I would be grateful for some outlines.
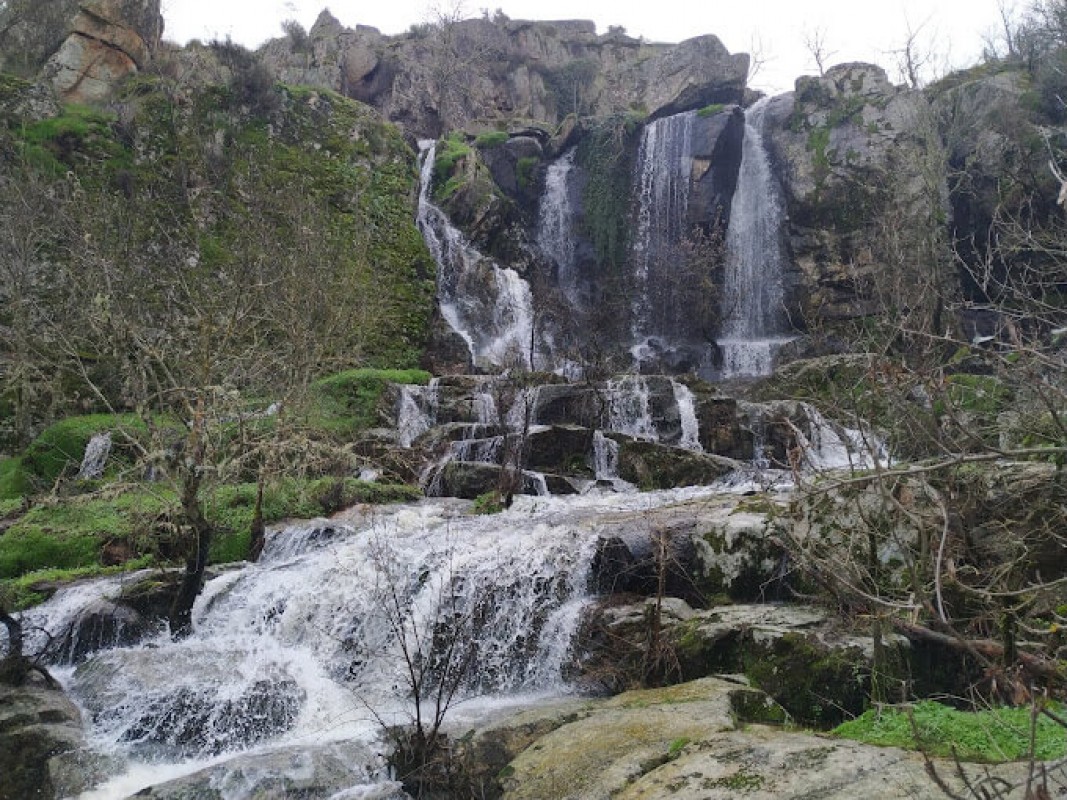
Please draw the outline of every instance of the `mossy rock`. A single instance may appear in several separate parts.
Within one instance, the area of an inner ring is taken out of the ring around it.
[[[754,640],[745,648],[744,659],[745,673],[753,684],[768,694],[797,721],[803,724],[826,728],[858,715],[866,708],[870,691],[871,664],[858,647],[831,648],[812,636],[791,632],[766,640]]]

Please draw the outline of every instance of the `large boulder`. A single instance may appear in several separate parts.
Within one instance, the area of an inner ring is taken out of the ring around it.
[[[619,477],[646,490],[662,489],[709,484],[736,470],[741,466],[738,462],[719,456],[708,455],[680,448],[660,444],[617,433],[610,433],[605,435],[619,445],[618,469]]]
[[[162,35],[163,25],[159,0],[15,0],[0,7],[0,69],[31,75],[41,74],[54,88],[63,101],[77,103],[101,103],[112,97],[118,81],[148,65]]]

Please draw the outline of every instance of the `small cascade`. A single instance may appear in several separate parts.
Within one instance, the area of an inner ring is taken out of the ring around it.
[[[799,443],[803,451],[804,466],[815,471],[835,469],[869,470],[878,466],[889,467],[889,454],[885,443],[869,430],[848,428],[828,420],[814,407],[806,405],[807,425],[806,437]]]
[[[649,441],[658,441],[659,437],[650,409],[650,395],[647,383],[642,376],[626,376],[608,381],[607,386],[609,398],[608,417],[608,430]]]
[[[635,349],[650,338],[670,336],[677,323],[677,305],[673,293],[678,259],[682,257],[681,246],[688,232],[688,212],[692,162],[692,139],[696,112],[687,112],[653,121],[644,130],[638,154],[635,188],[638,206],[636,224],[632,242],[633,280],[635,293],[632,328]]]
[[[790,339],[788,322],[785,316],[783,278],[786,262],[782,241],[783,203],[779,186],[773,173],[763,137],[766,112],[770,98],[763,98],[746,111],[742,157],[726,240],[726,270],[723,290],[722,331],[718,344],[722,354],[722,378],[763,376],[773,372],[774,355],[779,347]]]
[[[501,367],[517,360],[530,368],[538,356],[533,327],[533,301],[530,286],[514,270],[502,268],[478,252],[450,222],[445,213],[430,200],[436,145],[432,140],[420,141],[420,184],[417,224],[437,265],[438,303],[443,318],[466,342],[474,361]]]
[[[103,474],[109,456],[112,448],[112,436],[110,432],[94,434],[87,444],[77,477],[83,480],[92,480],[100,478]]]
[[[581,307],[579,279],[575,261],[575,240],[573,226],[574,211],[571,199],[571,177],[575,164],[576,149],[571,149],[547,168],[544,191],[541,197],[536,241],[542,252],[556,267],[557,284],[573,307]]]
[[[613,481],[618,478],[619,446],[617,442],[603,435],[602,431],[596,430],[593,436],[594,472],[597,481]]]
[[[703,448],[700,442],[699,429],[699,423],[697,418],[695,398],[690,388],[672,379],[671,383],[674,392],[674,396],[679,412],[681,427],[681,438],[679,443],[680,447],[698,452],[703,452]]]
[[[415,440],[434,425],[438,394],[439,379],[433,378],[428,386],[408,385],[401,385],[397,413],[398,442],[402,447],[410,448]]]

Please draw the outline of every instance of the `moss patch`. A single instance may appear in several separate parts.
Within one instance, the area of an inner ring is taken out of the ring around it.
[[[312,404],[308,410],[309,422],[312,427],[340,437],[350,437],[366,429],[386,423],[381,413],[381,402],[386,386],[390,383],[427,385],[432,376],[423,370],[398,370],[362,368],[347,371],[318,380],[312,386]]]

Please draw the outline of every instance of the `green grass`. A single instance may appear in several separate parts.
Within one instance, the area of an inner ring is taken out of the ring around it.
[[[998,708],[975,712],[964,712],[933,701],[921,701],[912,707],[919,738],[917,743],[906,711],[895,708],[871,709],[859,717],[835,728],[833,733],[838,736],[876,745],[916,749],[920,747],[932,756],[949,757],[955,752],[961,760],[994,763],[1024,759],[1030,755],[1030,708]],[[1067,752],[1067,730],[1042,715],[1038,720],[1034,755],[1040,760],[1060,758]]]
[[[472,151],[465,141],[461,133],[455,132],[438,142],[434,167],[435,184],[442,184],[451,176],[457,162],[469,155]]]
[[[347,371],[316,381],[312,386],[312,406],[309,410],[309,422],[313,427],[335,436],[343,438],[351,437],[366,429],[381,425],[384,421],[379,416],[379,406],[382,395],[388,383],[425,384],[431,379],[430,373],[420,370],[391,370],[362,368]]]
[[[153,560],[148,556],[111,567],[93,566],[70,569],[53,568],[31,572],[0,584],[0,594],[8,604],[9,610],[23,610],[47,600],[47,594],[36,589],[40,584],[64,584],[86,579],[102,577],[134,571],[152,566]]]

